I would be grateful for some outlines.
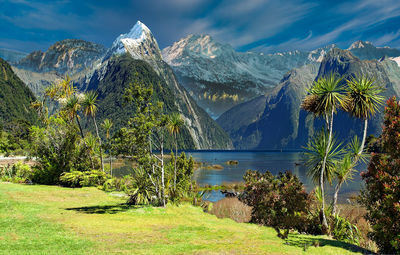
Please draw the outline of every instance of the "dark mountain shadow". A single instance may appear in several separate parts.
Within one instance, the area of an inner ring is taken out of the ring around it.
[[[317,243],[320,247],[327,246],[342,248],[352,252],[358,252],[364,254],[377,254],[367,249],[360,247],[359,246],[347,243],[341,241],[324,239],[320,238],[314,238],[302,235],[303,236],[297,235],[289,235],[289,237],[286,241],[285,245],[296,246],[302,248],[306,252],[308,248],[313,246]]]

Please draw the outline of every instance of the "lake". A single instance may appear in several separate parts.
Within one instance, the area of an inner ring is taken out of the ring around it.
[[[225,183],[239,182],[243,181],[243,176],[248,169],[257,170],[264,172],[268,170],[275,175],[280,172],[289,171],[298,176],[303,183],[308,191],[313,190],[315,186],[307,175],[307,169],[304,165],[302,152],[261,151],[186,151],[186,154],[192,156],[196,162],[201,162],[206,164],[195,171],[194,178],[199,185],[203,186],[207,184],[212,185],[217,185]],[[354,175],[353,181],[343,185],[340,192],[339,202],[345,202],[347,198],[359,192],[363,183],[360,176],[360,171],[365,171],[365,165],[361,165],[357,167],[358,171]],[[130,173],[131,165],[125,163],[119,166],[116,165],[114,170],[115,176],[122,176]],[[205,199],[215,202],[225,197],[218,191],[212,191],[207,194]],[[333,193],[334,186],[327,185],[328,201]],[[221,165],[224,169],[215,170],[211,170],[206,167],[211,165]],[[229,165],[225,163],[230,160],[236,160],[240,163],[236,165]]]
[[[307,191],[311,191],[315,186],[307,175],[307,169],[303,163],[303,156],[302,152],[259,151],[188,151],[187,154],[192,156],[198,162],[202,162],[208,165],[213,165],[217,164],[225,167],[221,170],[210,170],[205,167],[202,167],[194,172],[194,178],[201,187],[206,184],[215,185],[226,183],[243,181],[243,176],[248,169],[257,170],[264,172],[268,170],[275,175],[280,172],[289,171],[298,176],[305,186]],[[339,198],[341,203],[348,198],[358,192],[362,186],[362,181],[360,175],[360,170],[363,172],[366,166],[364,164],[357,167],[359,171],[355,173],[353,181],[343,185],[341,189]],[[208,194],[207,200],[214,201],[221,200],[224,196],[218,191],[213,191]],[[236,160],[240,163],[237,165],[229,165],[225,163],[230,160]],[[334,186],[326,188],[328,194],[332,193]]]

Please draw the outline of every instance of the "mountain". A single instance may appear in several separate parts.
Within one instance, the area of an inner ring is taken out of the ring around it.
[[[17,120],[24,120],[32,123],[36,121],[37,117],[36,113],[30,106],[31,102],[35,101],[35,97],[28,87],[18,78],[12,70],[10,65],[4,60],[0,58],[0,125],[11,122]]]
[[[28,55],[27,53],[17,51],[13,50],[4,49],[0,49],[0,58],[1,58],[6,61],[13,64],[18,62],[20,60]]]
[[[111,48],[107,52],[107,58],[111,56],[116,54],[120,54],[129,53],[132,57],[136,59],[140,59],[150,61],[162,61],[161,53],[157,42],[150,30],[146,25],[139,21],[132,27],[131,31],[125,34],[121,34],[113,43]]]
[[[36,72],[45,72],[54,71],[65,74],[73,74],[88,68],[92,67],[94,63],[102,57],[106,51],[104,46],[94,43],[81,40],[71,39],[67,39],[54,43],[46,52],[38,51],[34,51],[18,62],[16,66],[22,69],[29,70]]]
[[[321,61],[323,57],[334,45],[308,52],[302,51],[296,51],[281,53],[269,54],[250,52],[236,52],[230,45],[217,42],[210,35],[190,35],[163,49],[162,54],[166,62],[172,67],[176,74],[179,82],[186,88],[200,106],[204,108],[211,116],[215,118],[230,108],[240,103],[261,95],[271,90],[278,83],[285,73],[294,68],[307,64]]]
[[[396,57],[400,56],[400,50],[394,48],[386,47],[378,47],[374,46],[371,42],[365,41],[360,41],[360,40],[351,44],[351,45],[348,49],[352,54],[362,60],[365,60],[380,59],[384,57]]]
[[[323,125],[322,119],[314,119],[312,115],[300,109],[301,102],[306,94],[306,88],[315,80],[332,72],[336,72],[346,78],[356,74],[367,74],[375,77],[377,83],[387,88],[383,95],[387,98],[393,95],[400,96],[400,68],[395,61],[389,59],[377,60],[361,60],[355,56],[348,50],[334,48],[326,55],[320,65],[312,64],[291,70],[280,82],[273,92],[237,106],[220,116],[217,121],[230,135],[234,143],[235,148],[242,149],[301,149],[307,142],[310,136]],[[339,112],[334,121],[334,129],[340,139],[348,140],[355,134],[361,135],[363,125],[362,121],[349,117],[347,113]],[[368,134],[380,134],[383,115],[383,105],[379,114],[369,121]]]
[[[81,85],[86,83],[90,78],[95,69],[98,68],[107,50],[101,45],[94,43],[81,40],[71,39],[67,39],[54,43],[46,52],[36,51],[31,53],[12,66],[13,70],[28,87],[32,90],[36,97],[41,97],[45,89],[53,83],[63,79],[67,74],[75,84],[79,89]]]
[[[233,145],[229,137],[221,127],[201,108],[195,102],[184,88],[178,83],[172,69],[164,62],[156,40],[149,29],[139,20],[130,31],[117,37],[109,49],[97,44],[80,40],[65,40],[55,43],[45,52],[33,52],[12,67],[15,72],[34,92],[38,97],[42,96],[45,88],[51,84],[61,79],[68,74],[77,89],[83,92],[89,90],[96,90],[99,94],[99,112],[103,111],[99,118],[111,116],[117,127],[125,125],[134,112],[132,108],[122,106],[122,92],[132,80],[133,75],[137,72],[140,79],[147,82],[151,81],[154,87],[158,89],[157,98],[165,103],[166,112],[181,112],[187,126],[182,132],[180,144],[182,148],[199,149],[232,149]],[[163,89],[157,88],[161,85]]]
[[[138,21],[129,33],[120,35],[113,43],[112,47],[106,53],[105,61],[112,60],[112,56],[119,56],[127,52],[132,58],[142,60],[151,66],[157,75],[164,81],[164,85],[171,91],[174,98],[176,110],[181,113],[185,121],[188,131],[194,144],[193,148],[202,149],[229,149],[233,147],[229,137],[218,124],[210,118],[206,112],[198,106],[188,93],[178,82],[173,71],[169,65],[163,61],[161,53],[156,40],[149,29],[142,23]],[[95,74],[94,77],[101,78],[106,76]],[[109,73],[103,69],[99,73]],[[90,84],[94,84],[97,82],[90,81]],[[88,89],[93,87],[89,84]],[[161,97],[166,95],[158,95]]]

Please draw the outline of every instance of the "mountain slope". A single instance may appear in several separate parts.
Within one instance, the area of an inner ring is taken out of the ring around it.
[[[128,53],[135,59],[143,60],[148,63],[165,83],[172,92],[175,100],[175,104],[177,111],[181,113],[183,117],[196,149],[229,149],[233,147],[229,137],[217,123],[210,118],[204,110],[200,108],[187,92],[178,82],[173,71],[168,64],[163,61],[161,56],[161,52],[155,39],[150,30],[142,23],[138,21],[129,33],[121,35],[114,41],[113,45],[107,52],[105,60],[114,55],[118,56],[124,53]]]
[[[223,114],[217,121],[230,135],[236,148],[247,149],[299,149],[306,144],[310,136],[323,125],[322,120],[316,120],[309,114],[300,109],[301,102],[306,92],[306,88],[316,79],[332,72],[336,72],[346,78],[356,74],[366,74],[374,77],[379,85],[386,87],[385,96],[399,95],[400,81],[400,67],[393,61],[388,59],[383,61],[373,60],[360,60],[349,51],[335,48],[328,53],[317,69],[313,64],[290,71],[271,94],[265,96],[265,107],[256,107],[260,109],[258,117],[248,122],[236,126],[230,123],[236,118],[247,115],[252,109],[251,102],[244,103]],[[339,112],[334,121],[334,129],[340,139],[347,140],[356,134],[361,135],[363,125],[362,121],[349,117],[347,113]],[[383,105],[380,114],[376,115],[369,123],[368,134],[379,135],[381,128]]]
[[[81,89],[81,85],[86,83],[90,79],[93,72],[99,65],[106,51],[104,47],[98,44],[81,40],[67,39],[54,43],[46,52],[36,51],[31,53],[12,66],[13,70],[28,87],[32,90],[36,97],[42,96],[45,88],[69,75],[71,79],[78,88]]]
[[[216,117],[235,105],[261,95],[269,91],[278,83],[285,73],[293,68],[302,66],[309,63],[320,62],[325,54],[333,46],[330,46],[309,52],[295,51],[283,53],[268,54],[249,52],[236,52],[230,45],[217,42],[208,35],[189,35],[163,50],[162,53],[165,60],[174,70],[178,79],[194,98],[199,105],[205,109],[211,116]]]
[[[59,73],[70,74],[76,73],[85,69],[93,66],[93,64],[103,56],[106,50],[103,46],[98,44],[81,40],[71,39],[67,39],[54,43],[46,52],[36,51],[31,53],[17,63],[17,67],[37,72],[42,72],[55,71]]]
[[[30,106],[31,102],[35,101],[35,97],[28,87],[16,76],[12,70],[10,65],[4,60],[0,58],[0,124],[8,123],[15,120],[24,120],[32,123],[37,120],[37,116]]]

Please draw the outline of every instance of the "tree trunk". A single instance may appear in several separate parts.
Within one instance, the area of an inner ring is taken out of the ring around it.
[[[166,205],[165,196],[165,192],[164,175],[164,161],[163,156],[164,158],[163,147],[163,134],[161,134],[161,170],[162,178],[161,176],[162,188],[162,195],[163,207],[167,206]]]
[[[338,193],[343,183],[344,182],[339,180],[338,184],[336,185],[333,199],[333,215],[336,215],[338,210],[337,209],[337,205]]]
[[[99,134],[98,128],[95,117],[93,114],[92,116],[94,123],[95,127],[98,140],[99,140],[100,156],[102,170],[104,173],[104,165],[102,153],[102,142],[100,137]]]
[[[328,226],[325,213],[325,203],[324,184],[324,174],[326,167],[327,155],[328,157],[329,150],[331,143],[332,138],[333,120],[333,113],[334,113],[333,109],[332,109],[330,117],[331,117],[330,122],[328,127],[329,131],[328,141],[326,145],[325,155],[324,156],[323,163],[320,176],[320,184],[322,200],[322,205],[321,212],[322,218],[321,222],[323,227],[323,231],[326,232],[328,230]]]
[[[78,129],[79,128],[82,139],[84,139],[84,135],[81,127],[81,125],[77,114],[76,116],[76,120],[78,125]],[[85,143],[86,145],[86,142]]]
[[[76,115],[76,119],[78,126],[78,127],[80,131],[81,136],[86,148],[87,148],[87,146],[86,142],[84,138],[83,129],[82,131],[81,125],[79,120],[78,115]],[[92,168],[93,170],[94,168],[94,164],[93,159],[91,154],[89,152],[89,157],[91,162]]]
[[[111,178],[113,176],[113,172],[112,169],[113,171],[112,164],[112,159],[111,148],[109,153],[110,153],[109,159],[110,161],[110,170]]]
[[[175,153],[174,168],[174,189],[176,189],[176,185],[177,171],[176,165],[177,163],[177,138],[176,133],[174,133],[175,139]]]
[[[367,117],[364,121],[364,130],[363,137],[361,145],[360,150],[358,153],[358,157],[360,157],[364,149],[366,138],[367,132],[368,120]]]

